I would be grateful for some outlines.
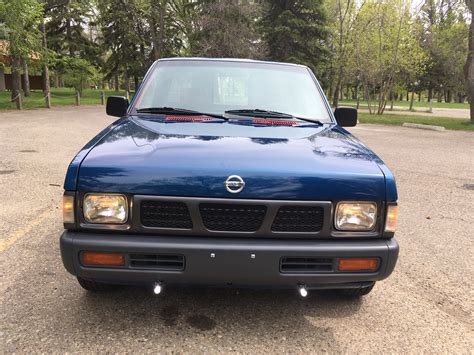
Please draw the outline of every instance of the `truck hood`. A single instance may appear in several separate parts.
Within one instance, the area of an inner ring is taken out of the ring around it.
[[[77,177],[77,190],[95,192],[114,192],[156,195],[253,199],[338,200],[373,200],[380,201],[385,199],[385,178],[378,164],[384,164],[373,152],[346,131],[332,124],[319,125],[305,122],[283,125],[243,118],[226,121],[215,119],[184,121],[155,116],[136,116],[124,119],[98,141],[82,160]],[[223,184],[230,175],[239,175],[245,180],[245,188],[239,194],[230,194]]]

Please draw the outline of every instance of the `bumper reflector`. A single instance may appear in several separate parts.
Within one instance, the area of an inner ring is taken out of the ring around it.
[[[338,264],[338,271],[357,271],[370,272],[374,272],[378,269],[379,265],[379,258],[349,258],[347,259],[339,259]]]
[[[125,266],[125,259],[124,255],[120,254],[113,253],[91,252],[82,252],[80,255],[81,263],[85,266]]]

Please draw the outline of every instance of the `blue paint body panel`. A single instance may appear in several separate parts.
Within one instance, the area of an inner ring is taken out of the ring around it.
[[[251,119],[242,118],[225,121],[217,119],[203,122],[180,122],[166,121],[164,116],[150,115],[139,115],[119,120],[88,144],[71,163],[64,188],[69,190],[174,196],[240,198],[251,199],[338,200],[356,200],[393,201],[397,199],[393,176],[380,159],[369,149],[345,130],[334,124],[319,125],[303,122],[293,126],[280,126],[254,123]],[[223,184],[228,175],[241,175],[246,183],[245,189],[237,195],[227,192]]]
[[[77,184],[77,180],[80,166],[82,162],[87,155],[98,142],[109,133],[117,126],[121,124],[127,120],[123,118],[116,121],[104,129],[100,132],[89,142],[80,150],[71,162],[68,168],[65,179],[64,185],[64,189],[68,191],[72,191],[76,190]]]

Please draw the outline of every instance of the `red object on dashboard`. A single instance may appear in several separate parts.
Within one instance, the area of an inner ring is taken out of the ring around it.
[[[298,122],[292,121],[279,120],[265,119],[255,119],[251,122],[261,124],[284,125],[293,125],[298,124]]]
[[[168,116],[164,119],[167,121],[210,121],[214,119],[207,117],[195,116],[197,117],[191,116],[184,116],[186,117],[180,116]]]

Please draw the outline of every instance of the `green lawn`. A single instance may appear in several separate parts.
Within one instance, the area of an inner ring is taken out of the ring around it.
[[[75,90],[71,88],[51,88],[51,102],[52,106],[60,106],[75,105]],[[32,91],[30,97],[23,97],[23,108],[25,109],[40,108],[45,107],[45,104],[42,91]],[[81,105],[95,105],[101,103],[101,90],[84,89],[80,101]],[[11,92],[7,91],[0,91],[0,110],[5,109],[16,109],[16,105],[14,102],[10,102]],[[107,97],[113,95],[125,95],[125,91],[116,92],[112,90],[104,90],[105,96]]]
[[[470,124],[469,119],[456,119],[445,117],[433,117],[410,115],[391,115],[386,113],[383,115],[371,115],[367,113],[359,113],[358,115],[360,123],[385,124],[392,125],[401,125],[406,122],[409,123],[414,123],[432,125],[442,126],[450,130],[459,130],[474,131],[474,124]]]
[[[433,101],[432,106],[434,108],[454,108],[469,109],[469,103],[453,103],[439,102]],[[416,99],[414,102],[414,108],[420,111],[428,110],[429,106],[428,101],[424,101],[418,102]],[[357,102],[356,100],[343,100],[338,104],[341,106],[356,106]],[[393,106],[401,106],[407,109],[409,108],[410,102],[408,101],[396,101]],[[360,108],[367,108],[367,102],[364,101],[360,101]],[[387,102],[387,111],[390,107],[390,102]]]

